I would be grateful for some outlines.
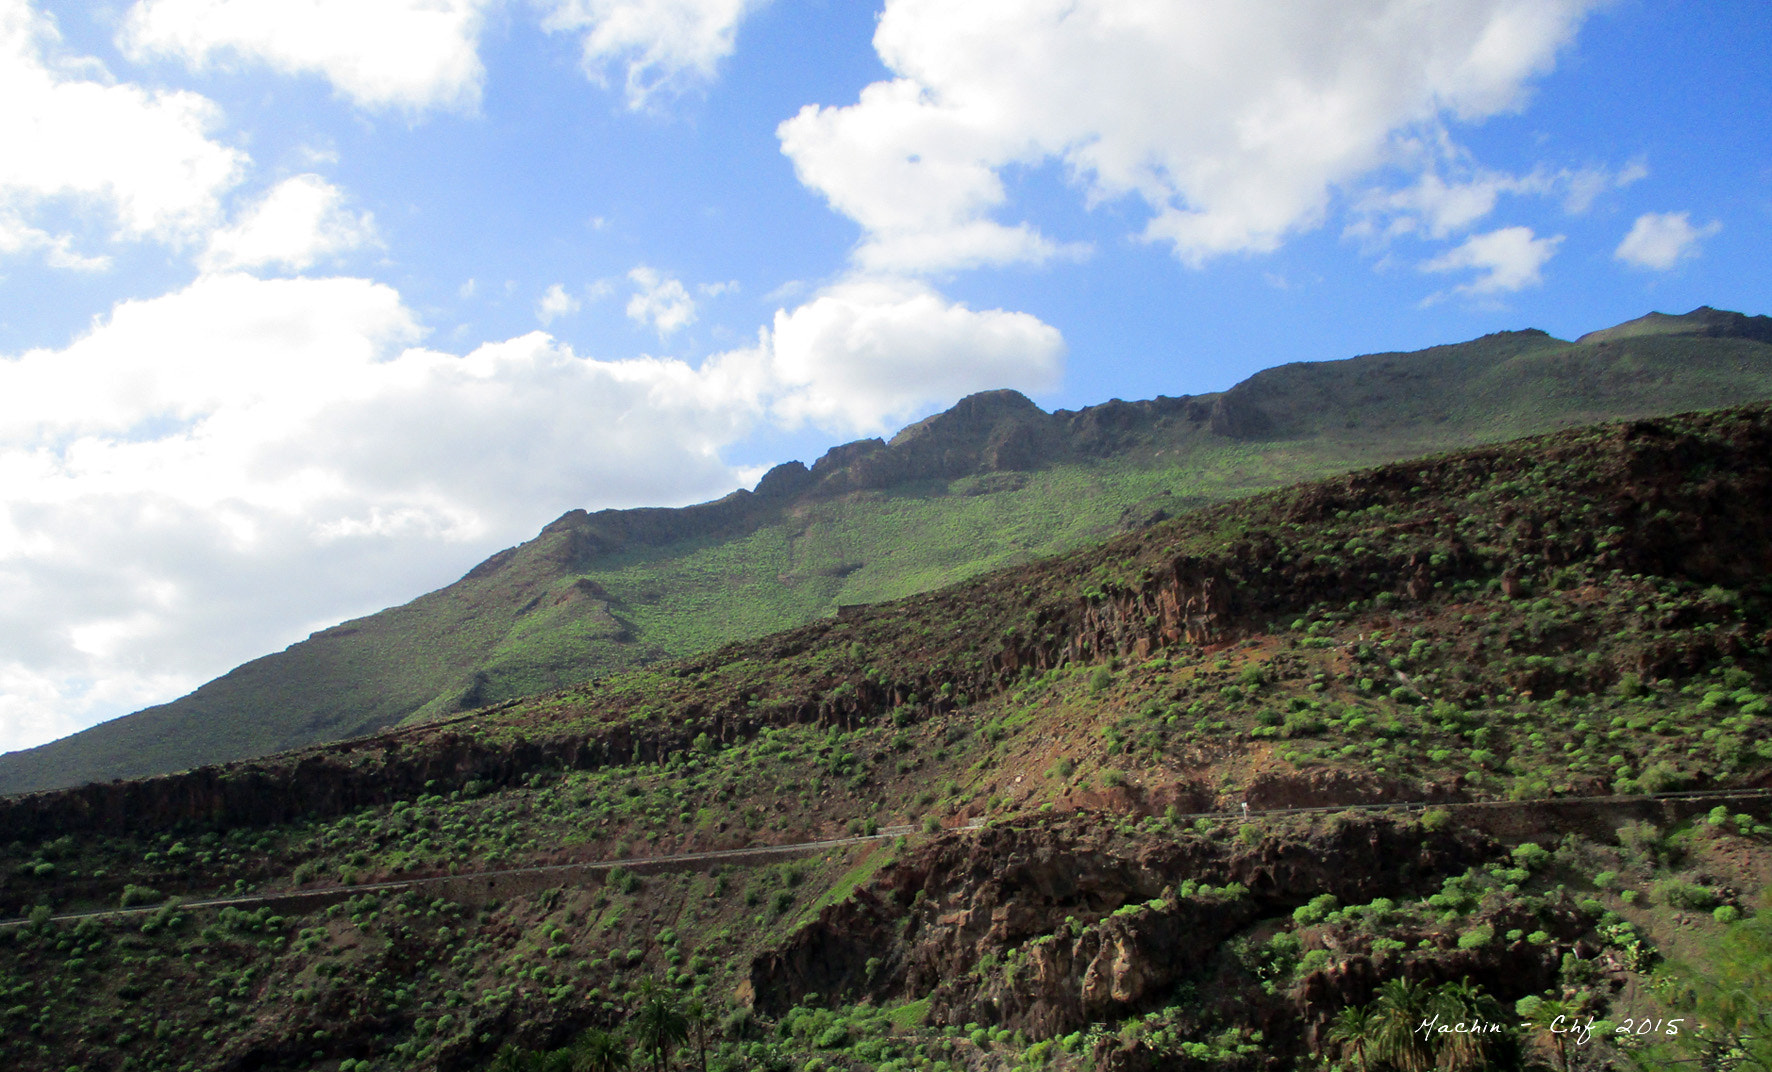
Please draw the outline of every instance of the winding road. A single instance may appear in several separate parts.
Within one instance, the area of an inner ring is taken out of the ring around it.
[[[368,893],[416,891],[431,887],[574,872],[606,872],[618,867],[642,871],[734,861],[771,856],[799,856],[909,835],[917,829],[910,824],[882,828],[873,834],[774,845],[595,861],[482,870],[360,884],[272,891],[255,894],[178,902],[178,910],[241,908],[271,904],[336,901]],[[1622,796],[1562,797],[1520,800],[1451,802],[1399,802],[1298,807],[1248,812],[1248,818],[1358,811],[1421,811],[1431,807],[1449,809],[1526,809],[1581,805],[1607,806],[1664,801],[1772,800],[1772,789],[1738,789],[1732,790],[1688,791]],[[161,904],[53,915],[53,923],[151,914],[166,906]],[[1240,819],[1239,811],[1221,810],[1180,814],[1178,819]],[[984,826],[986,819],[978,817],[955,829],[972,830]],[[30,922],[25,919],[0,920],[0,928],[17,927]]]

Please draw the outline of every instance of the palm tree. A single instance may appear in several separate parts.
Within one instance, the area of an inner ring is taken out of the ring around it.
[[[656,1072],[664,1072],[670,1047],[687,1040],[688,1022],[680,1007],[677,995],[656,980],[647,980],[641,987],[641,1000],[631,1020],[632,1031],[641,1046],[652,1054]]]
[[[1372,1006],[1371,1057],[1402,1072],[1429,1072],[1435,1068],[1435,1037],[1425,1025],[1433,1018],[1433,992],[1418,984],[1400,978],[1381,983]]]
[[[527,1062],[525,1052],[512,1043],[506,1043],[495,1055],[488,1067],[488,1072],[522,1072]]]
[[[622,1072],[629,1067],[631,1056],[628,1044],[622,1037],[601,1028],[590,1028],[581,1034],[572,1047],[574,1072]]]
[[[1361,1072],[1368,1072],[1370,1066],[1367,1054],[1367,1046],[1376,1026],[1376,1017],[1369,1006],[1346,1006],[1339,1012],[1330,1026],[1329,1039],[1337,1044],[1344,1057],[1350,1051]]]
[[[710,1012],[704,1002],[699,999],[692,999],[684,1007],[684,1014],[694,1033],[699,1056],[700,1072],[707,1072],[707,1057],[706,1032],[711,1019]]]
[[[570,1058],[566,1050],[545,1051],[524,1049],[512,1044],[507,1044],[498,1051],[488,1068],[490,1072],[571,1072]]]
[[[1429,1016],[1438,1013],[1442,1025],[1465,1024],[1474,1030],[1439,1035],[1437,1047],[1437,1067],[1445,1072],[1486,1069],[1493,1065],[1508,1036],[1499,1032],[1506,1018],[1500,1004],[1467,978],[1461,982],[1443,984],[1433,995]]]
[[[530,1072],[572,1072],[573,1057],[571,1051],[565,1047],[550,1051],[537,1051],[531,1056]]]
[[[1541,1041],[1547,1041],[1556,1053],[1558,1072],[1569,1072],[1570,1065],[1567,1052],[1567,1026],[1575,1017],[1575,1010],[1563,1002],[1554,1000],[1540,1000],[1531,1006],[1525,1017],[1525,1023],[1529,1031]]]

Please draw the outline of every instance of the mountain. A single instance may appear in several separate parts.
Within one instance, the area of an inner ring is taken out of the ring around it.
[[[1585,334],[1576,341],[1583,343],[1611,342],[1654,335],[1693,335],[1716,338],[1737,338],[1772,343],[1772,316],[1751,316],[1702,306],[1688,314],[1672,315],[1653,312],[1643,317],[1609,328]]]
[[[929,590],[987,570],[1062,552],[1198,505],[1405,457],[1603,419],[1715,407],[1772,397],[1772,318],[1702,309],[1677,317],[1658,313],[1566,343],[1537,330],[1505,332],[1452,346],[1269,368],[1221,394],[1122,402],[1048,414],[1012,390],[978,394],[885,440],[867,439],[835,447],[809,467],[793,461],[770,470],[755,489],[689,508],[568,512],[527,543],[492,556],[455,584],[396,608],[321,631],[281,652],[250,662],[181,698],[0,759],[0,793],[182,769],[368,733],[394,724],[442,717],[782,629],[853,607]]]
[[[570,1066],[569,1041],[628,1049],[659,1012],[700,1010],[681,1050],[631,1059],[671,1068],[1123,1072],[1200,1068],[1260,1072],[1364,1063],[1432,1015],[1484,1029],[1418,1035],[1411,1065],[1452,1069],[1556,1068],[1572,1049],[1584,1067],[1698,1068],[1730,1045],[1759,1060],[1772,932],[1772,405],[1586,427],[1393,464],[1196,509],[1066,554],[473,714],[253,761],[0,799],[0,916],[29,916],[0,926],[0,1060],[15,1069],[456,1071]],[[1572,1018],[1630,1028],[1559,1037]]]

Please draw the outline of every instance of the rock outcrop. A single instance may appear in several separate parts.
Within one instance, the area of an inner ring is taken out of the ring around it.
[[[1265,993],[1225,961],[1225,943],[1258,920],[1284,914],[1326,893],[1347,904],[1415,898],[1437,889],[1442,878],[1504,854],[1500,846],[1480,834],[1437,831],[1393,818],[1345,816],[1248,840],[1145,828],[1133,833],[1087,815],[1057,820],[1024,819],[974,832],[956,832],[911,853],[846,902],[829,907],[788,942],[752,961],[749,983],[759,1011],[777,1016],[810,992],[833,1002],[931,997],[931,1019],[942,1024],[982,1023],[1048,1038],[1171,1004],[1177,985],[1214,981],[1197,989],[1203,1009],[1248,1004],[1283,1030],[1271,1037],[1303,1038],[1342,1007],[1368,1001],[1379,977],[1369,951],[1333,969],[1304,975],[1293,988]],[[1516,943],[1478,950],[1447,947],[1411,960],[1405,973],[1427,983],[1471,977],[1504,997],[1534,992],[1554,977],[1563,953],[1574,949],[1592,921],[1568,906],[1531,924],[1552,939],[1539,945]],[[1369,936],[1325,937],[1357,953]],[[1497,919],[1491,923],[1506,930],[1522,921]]]

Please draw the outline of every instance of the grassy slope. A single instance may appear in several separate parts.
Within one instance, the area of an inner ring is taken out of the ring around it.
[[[522,863],[570,855],[641,855],[831,834],[850,822],[991,816],[991,830],[933,835],[894,850],[898,863],[853,854],[464,901],[358,899],[325,914],[200,916],[35,929],[0,940],[0,1058],[15,1068],[329,1068],[345,1057],[381,1069],[479,1068],[503,1042],[552,1046],[581,1025],[619,1023],[650,976],[715,1005],[718,1067],[799,1066],[1014,1069],[1034,1050],[1054,1069],[1157,1067],[1284,1068],[1323,1053],[1326,1021],[1385,979],[1476,980],[1504,1001],[1538,994],[1600,1013],[1667,1016],[1666,997],[1639,987],[1659,945],[1698,957],[1728,929],[1703,903],[1752,912],[1767,884],[1772,835],[1762,804],[1693,823],[1560,826],[1555,807],[1517,812],[1519,851],[1459,830],[1473,812],[1401,820],[1165,819],[1165,800],[1220,805],[1444,797],[1482,800],[1752,783],[1772,769],[1766,556],[1772,413],[1761,411],[1580,433],[1405,466],[1202,511],[1055,561],[1006,571],[949,590],[483,714],[484,737],[526,760],[462,768],[429,791],[280,826],[101,837],[66,823],[56,837],[0,849],[0,892],[10,904],[112,904],[131,882],[179,894]],[[1014,1020],[1030,957],[1115,942],[1137,955],[1168,920],[1187,926],[1187,971],[1108,1008],[1097,1031],[1041,1031]],[[1235,590],[1212,643],[1137,648],[1157,625],[1112,613],[1162,589],[1176,561]],[[939,865],[957,853],[976,882],[1007,875],[1006,924],[971,931],[934,992],[913,984],[914,952],[940,939],[976,891]],[[559,770],[556,746],[619,732],[687,742],[703,728],[716,737],[654,761]],[[1310,870],[1312,856],[1384,837],[1401,841],[1411,865],[1301,914],[1332,886],[1364,878]],[[800,1000],[810,971],[836,971],[822,999],[756,1027],[734,1005],[747,991],[772,1008]],[[1029,875],[1030,846],[1089,885],[1055,907]],[[309,759],[317,777],[329,764],[396,765],[401,750],[372,747]],[[876,1020],[919,1001],[934,1024],[907,1032]],[[1256,890],[1230,887],[1228,872],[1279,877]],[[406,743],[407,754],[448,743],[433,729]],[[1022,650],[1035,659],[1018,672],[1000,658]],[[1120,631],[1126,651],[1085,642]],[[883,926],[845,945],[842,927]]]
[[[598,675],[769,633],[834,612],[836,605],[894,598],[1084,545],[1150,516],[1404,457],[1617,416],[1663,413],[1772,397],[1772,346],[1741,340],[1659,335],[1575,345],[1535,332],[1512,332],[1414,353],[1282,366],[1257,375],[1228,393],[1271,418],[1264,437],[1239,442],[1181,422],[1150,429],[1110,458],[1022,473],[934,480],[804,503],[746,536],[690,539],[589,558],[569,550],[563,532],[547,531],[504,563],[405,605],[319,633],[313,640],[244,666],[182,699],[0,761],[0,791],[14,792],[93,779],[143,775],[347,737],[406,719],[421,719],[583,681]]]

